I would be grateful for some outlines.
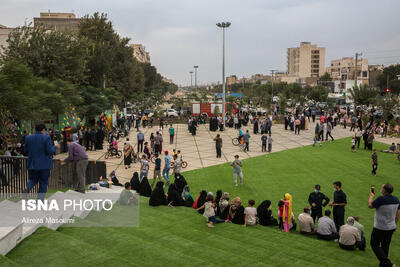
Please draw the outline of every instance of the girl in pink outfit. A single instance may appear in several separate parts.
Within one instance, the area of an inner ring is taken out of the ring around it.
[[[287,192],[284,196],[283,203],[284,201],[282,216],[283,225],[284,229],[285,232],[289,232],[290,228],[290,223],[292,219],[292,196],[288,193]]]

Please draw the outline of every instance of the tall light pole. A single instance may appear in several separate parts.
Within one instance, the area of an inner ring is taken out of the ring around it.
[[[225,104],[226,100],[225,83],[225,28],[227,28],[232,24],[229,22],[223,22],[221,23],[216,23],[217,27],[222,28],[223,35],[222,54],[223,54],[222,61],[223,61],[222,64],[222,96],[223,100],[222,103],[222,116],[224,126],[225,124]]]
[[[191,80],[190,87],[192,90],[193,84],[193,71],[188,72],[190,73]]]
[[[199,66],[195,65],[197,66],[194,66],[195,74],[195,90],[197,90],[197,70]]]

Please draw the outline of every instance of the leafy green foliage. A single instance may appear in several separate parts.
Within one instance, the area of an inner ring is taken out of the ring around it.
[[[351,96],[355,103],[355,104],[360,105],[372,105],[376,103],[379,93],[377,89],[367,85],[363,85],[359,87],[358,86],[354,86],[350,91]]]

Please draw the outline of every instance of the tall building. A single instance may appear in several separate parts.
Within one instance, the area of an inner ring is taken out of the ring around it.
[[[8,44],[7,42],[9,34],[15,29],[13,28],[9,28],[5,26],[1,25],[0,26],[0,53],[1,55],[6,47],[7,49]]]
[[[39,19],[38,17],[34,17],[34,26],[38,26],[41,25],[49,29],[65,31],[64,30],[74,31],[78,31],[78,27],[81,19],[76,17],[74,13],[62,13],[46,12],[42,12],[41,11]]]
[[[355,74],[355,70],[356,70],[355,66],[356,62],[355,63],[355,58],[351,57],[343,57],[342,59],[332,60],[329,66],[326,68],[326,72],[331,76],[332,80],[335,84],[335,91],[340,91],[346,89],[346,83],[348,84],[351,80],[354,86]],[[369,84],[369,68],[367,59],[359,59],[357,62],[357,85]]]
[[[226,85],[229,86],[233,84],[237,83],[237,77],[236,75],[232,75],[228,77],[226,77]]]
[[[301,78],[314,77],[318,77],[324,74],[325,70],[325,48],[321,47],[316,47],[318,46],[309,42],[301,42],[300,47],[292,48],[287,48],[287,68],[288,76],[291,76]]]
[[[149,52],[146,51],[144,46],[141,44],[131,44],[130,47],[132,47],[133,51],[133,55],[139,62],[146,63],[150,63],[150,57]]]

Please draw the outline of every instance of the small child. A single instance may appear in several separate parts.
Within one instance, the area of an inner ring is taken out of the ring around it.
[[[278,211],[279,223],[279,230],[284,230],[283,221],[283,213],[284,201],[281,199],[278,203],[278,207],[279,213]]]
[[[204,211],[203,216],[207,218],[207,222],[208,222],[207,226],[211,228],[215,226],[212,224],[224,222],[223,220],[220,220],[216,218],[215,213],[215,208],[216,206],[214,202],[214,198],[212,194],[208,194],[206,198],[206,203],[202,206],[196,209],[198,211],[204,209]]]
[[[355,152],[355,137],[352,137],[351,144],[352,142],[352,144],[351,148],[352,152]]]
[[[316,134],[314,137],[313,143],[313,147],[315,147],[315,145],[316,145],[318,140],[318,136]]]
[[[253,206],[255,205],[255,201],[253,200],[249,200],[248,203],[248,207],[246,207],[244,212],[245,216],[245,222],[243,226],[244,227],[246,227],[246,225],[256,225],[257,221],[257,209]]]

